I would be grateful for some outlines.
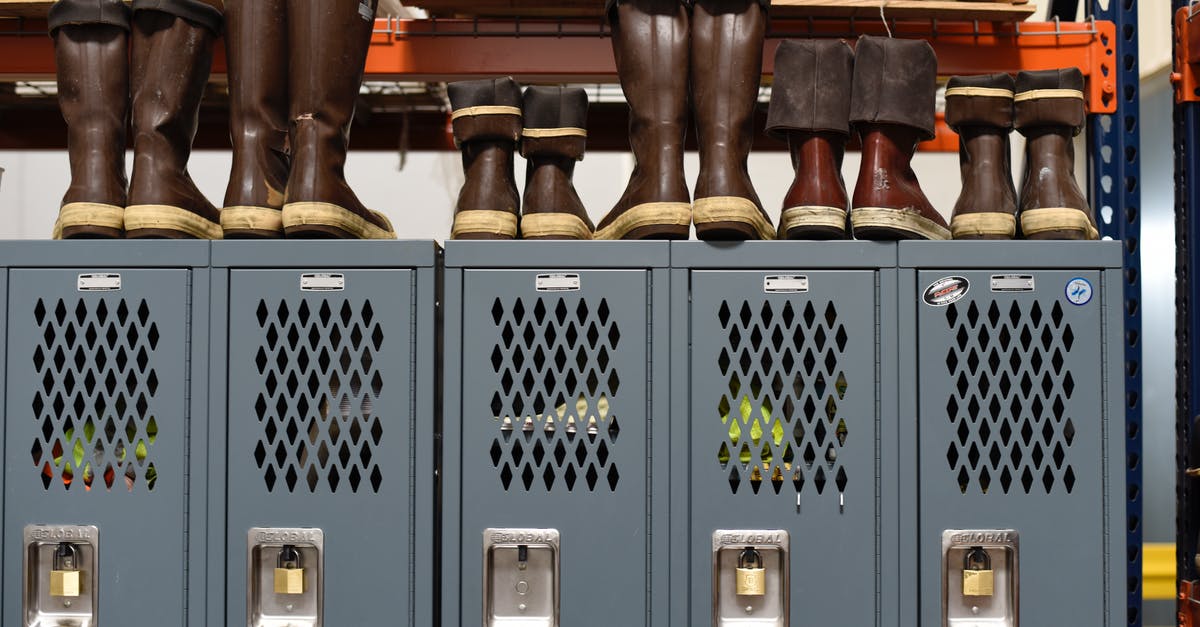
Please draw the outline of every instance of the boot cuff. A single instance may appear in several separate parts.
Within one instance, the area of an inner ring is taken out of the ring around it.
[[[997,74],[976,76],[957,76],[950,79],[946,92],[946,123],[953,128],[976,126],[994,127],[1010,131],[1013,124],[1013,111],[1014,81],[1010,75],[1001,73]]]
[[[775,57],[774,82],[766,129],[772,136],[783,138],[786,132],[794,130],[834,132],[849,135],[849,117],[854,64],[854,53],[845,42],[838,40],[814,40],[787,40],[780,44]]]
[[[559,157],[582,161],[585,153],[587,138],[584,129],[532,129],[526,128],[523,132],[521,147],[521,155],[526,158],[539,157]],[[553,134],[543,134],[547,131]]]
[[[83,2],[78,0],[64,1],[59,0],[51,6],[48,13],[48,30],[51,36],[55,35],[58,29],[67,25],[104,24],[118,27],[128,31],[130,27],[130,10],[126,5],[118,0]]]
[[[524,91],[523,105],[525,126],[528,129],[583,129],[587,127],[588,99],[586,92],[582,89],[576,88],[548,87],[530,87]]]
[[[935,112],[937,60],[931,46],[925,41],[895,39],[884,37],[862,36],[858,41],[855,53],[855,65],[850,120],[853,124],[894,124],[907,126],[920,130],[925,139],[933,139],[935,135]]]
[[[520,135],[522,124],[521,98],[520,87],[513,79],[507,78],[459,82],[448,85],[448,94],[453,109],[452,122],[456,144],[483,139],[517,141]]]
[[[1015,124],[1018,130],[1050,126],[1070,126],[1076,135],[1080,132],[1086,119],[1083,73],[1074,67],[1066,69],[1019,73],[1016,80],[1015,111]]]
[[[222,10],[200,0],[133,0],[132,9],[135,13],[142,11],[160,11],[188,21],[193,24],[207,29],[217,35],[221,34],[224,21],[224,16]]]

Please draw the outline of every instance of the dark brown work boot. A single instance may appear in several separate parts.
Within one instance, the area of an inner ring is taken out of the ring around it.
[[[1012,179],[1009,140],[1013,122],[1013,97],[1014,83],[1011,75],[1001,74],[951,78],[946,91],[946,123],[960,135],[960,157],[962,190],[954,209],[951,227],[953,239],[1012,239],[1016,232],[1016,193]]]
[[[124,211],[127,185],[125,159],[129,80],[128,32],[126,27],[110,24],[66,24],[53,31],[57,66],[58,98],[63,117],[67,124],[71,183],[64,197],[53,233],[54,239],[93,238],[121,238],[124,233]],[[121,6],[117,10],[128,20],[127,8]]]
[[[624,194],[597,226],[595,239],[687,239],[690,233],[692,206],[683,171],[684,143],[686,133],[689,72],[689,10],[678,0],[621,0],[609,13],[613,36],[613,50],[622,87],[630,108],[629,139],[636,164]]]
[[[841,171],[846,142],[849,136],[849,112],[854,62],[853,52],[844,41],[814,39],[781,42],[775,57],[775,80],[767,124],[767,132],[788,142],[796,177],[784,200],[778,236],[789,239],[843,239],[847,237],[847,213],[849,201]]]
[[[775,228],[764,210],[750,178],[747,163],[755,134],[754,119],[762,73],[762,59],[768,12],[757,0],[696,0],[692,18],[692,97],[700,156],[700,171],[694,192],[693,217],[698,238],[704,240],[775,239]]]
[[[139,10],[134,13],[132,56],[132,115],[134,163],[128,206],[125,213],[125,229],[129,238],[222,239],[218,212],[197,188],[187,170],[193,140],[197,129],[199,107],[209,76],[215,32],[185,19],[158,10]]]
[[[1094,213],[1075,179],[1073,138],[1081,131],[1086,118],[1083,76],[1077,68],[1019,73],[1016,80],[1015,127],[1027,139],[1025,166],[1020,198],[1021,233],[1028,239],[1097,240],[1099,236]]]
[[[520,200],[514,176],[514,155],[522,128],[522,97],[520,87],[512,78],[503,78],[452,83],[447,88],[453,111],[452,122],[455,142],[462,153],[465,180],[456,203],[451,239],[511,240],[517,237]]]
[[[286,237],[305,238],[369,239],[394,239],[396,235],[386,217],[365,207],[347,184],[344,171],[351,125],[364,71],[377,0],[288,0],[289,63],[291,170],[282,213]]]
[[[528,161],[521,221],[522,239],[561,239],[588,240],[592,238],[594,228],[573,184],[575,162],[583,159],[586,147],[588,99],[585,91],[577,88],[529,87],[524,94],[524,115],[525,127],[522,133],[521,153]]]
[[[283,238],[282,209],[289,171],[288,148],[288,41],[286,0],[227,0],[225,9],[226,27],[225,42],[227,54],[230,103],[230,128],[233,145],[231,174],[220,218],[225,238]]]
[[[934,139],[936,78],[937,64],[935,55],[928,42],[864,36],[857,43],[850,119],[862,140],[862,162],[852,201],[851,222],[856,237],[869,240],[950,239],[950,231],[945,220],[932,206],[921,189],[911,163],[919,141]]]

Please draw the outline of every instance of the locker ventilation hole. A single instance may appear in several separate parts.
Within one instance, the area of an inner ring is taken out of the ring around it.
[[[39,429],[30,452],[43,489],[110,490],[154,490],[159,476],[154,460],[155,445],[159,436],[159,425],[154,413],[160,381],[153,365],[161,336],[147,301],[106,298],[98,300],[37,300],[33,312],[38,334],[32,361],[39,383],[35,386],[31,408]]]
[[[487,453],[505,490],[615,491],[621,477],[612,453],[622,431],[616,410],[621,381],[612,360],[620,341],[620,331],[606,298],[597,302],[579,298],[551,297],[535,299],[496,299],[490,312],[497,332],[497,341],[487,358],[497,378],[489,409],[497,434]]]
[[[1076,338],[1070,324],[1065,322],[1061,303],[1035,302],[1030,306],[1014,302],[993,301],[985,303],[954,303],[947,308],[946,317],[952,340],[946,358],[947,371],[953,382],[953,391],[946,404],[946,413],[954,432],[946,453],[948,465],[962,493],[1018,493],[1072,491],[1077,479],[1068,457],[1077,429],[1067,408],[1077,384],[1066,362]]]
[[[847,417],[838,413],[851,385],[840,365],[850,339],[832,302],[723,301],[717,313],[726,337],[716,361],[725,382],[715,411],[726,437],[717,450],[717,461],[728,477],[728,484],[734,495],[741,489],[778,494],[789,488],[797,494],[844,493],[849,478],[839,459],[848,439]]]
[[[254,357],[254,368],[260,379],[260,390],[252,410],[263,428],[261,439],[254,444],[253,456],[269,492],[380,492],[383,478],[378,453],[383,437],[382,421],[374,409],[381,404],[385,385],[375,362],[385,346],[382,326],[375,318],[371,300],[306,299],[302,300],[259,301],[254,314],[263,335]]]

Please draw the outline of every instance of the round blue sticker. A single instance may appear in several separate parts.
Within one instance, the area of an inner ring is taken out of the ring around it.
[[[1077,306],[1082,306],[1087,304],[1092,300],[1094,291],[1092,283],[1087,279],[1080,277],[1075,277],[1068,282],[1065,289],[1065,295],[1068,301]]]

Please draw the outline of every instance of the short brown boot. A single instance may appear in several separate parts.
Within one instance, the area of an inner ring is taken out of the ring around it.
[[[508,240],[517,238],[520,199],[514,176],[514,155],[522,130],[522,98],[520,86],[511,77],[453,83],[447,87],[453,111],[452,122],[455,142],[462,153],[465,180],[457,200],[451,239]]]
[[[583,159],[586,147],[588,99],[585,91],[577,88],[543,87],[529,87],[524,94],[524,128],[522,132],[521,153],[528,161],[520,230],[523,239],[554,239],[591,240],[594,228],[572,182],[575,162]]]
[[[929,43],[921,41],[862,36],[857,43],[850,119],[862,140],[862,163],[852,201],[851,222],[856,237],[869,240],[950,239],[950,231],[945,220],[932,206],[921,189],[911,164],[918,142],[935,138],[936,57]]]
[[[93,238],[119,238],[123,236],[127,184],[125,160],[129,81],[128,32],[128,9],[118,4],[109,8],[116,21],[124,20],[124,25],[107,23],[65,24],[52,31],[57,62],[58,98],[63,117],[67,124],[71,182],[63,200],[53,233],[54,239]]]
[[[289,64],[291,170],[282,211],[285,235],[290,238],[395,239],[396,235],[389,220],[383,215],[365,207],[347,183],[345,169],[349,138],[374,22],[375,0],[288,0]]]
[[[685,239],[689,238],[692,219],[691,199],[684,177],[683,165],[689,82],[690,18],[688,8],[677,0],[624,0],[609,10],[614,54],[622,88],[630,109],[629,140],[636,164],[624,194],[597,226],[596,239]]]
[[[198,121],[199,106],[208,80],[216,34],[213,30],[168,13],[155,10],[139,10],[134,13],[132,55],[133,65],[132,122],[134,137],[134,166],[125,218],[125,229],[129,238],[222,239],[218,212],[197,188],[187,169]]]
[[[951,78],[946,91],[946,123],[960,135],[960,160],[962,189],[954,210],[951,227],[953,239],[1012,239],[1016,233],[1016,193],[1012,178],[1009,137],[1013,127],[1013,104],[1014,82],[1010,75],[1002,74]]]
[[[849,111],[854,62],[853,52],[844,41],[813,39],[781,42],[775,60],[775,81],[767,124],[767,132],[788,142],[796,176],[784,200],[779,229],[780,238],[821,240],[846,238],[849,201],[841,171],[846,142],[849,137]]]
[[[1020,198],[1020,220],[1022,234],[1028,239],[1099,240],[1095,215],[1074,176],[1074,152],[1073,139],[1081,130],[1086,119],[1083,76],[1076,67],[1058,70],[1022,72],[1016,78],[1015,127],[1027,139],[1025,166]]]
[[[288,44],[286,0],[227,0],[225,9],[226,27],[225,42],[227,54],[230,103],[230,128],[233,145],[231,174],[220,216],[225,238],[283,238],[282,208],[289,172],[288,146]]]
[[[698,238],[705,240],[775,239],[775,228],[765,211],[751,181],[747,164],[755,136],[754,119],[762,73],[762,59],[768,12],[757,0],[695,0],[692,21],[692,97],[700,154],[700,171],[694,193],[693,218]]]

